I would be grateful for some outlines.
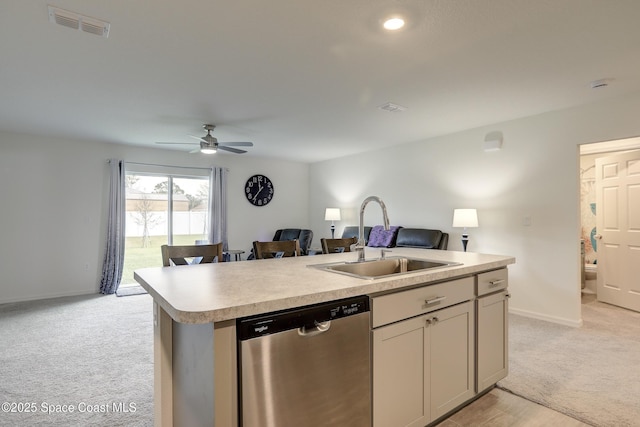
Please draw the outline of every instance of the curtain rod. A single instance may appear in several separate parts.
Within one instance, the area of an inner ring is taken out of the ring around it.
[[[208,167],[209,168],[201,167],[179,166],[174,165],[154,164],[149,163],[133,162],[124,161],[125,164],[129,164],[147,166],[155,166],[171,168],[197,169],[207,170],[211,170],[216,166]],[[112,162],[110,158],[107,162],[108,163]],[[227,171],[230,169],[225,167],[224,169]]]

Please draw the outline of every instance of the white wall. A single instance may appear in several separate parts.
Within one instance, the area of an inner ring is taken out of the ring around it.
[[[480,228],[470,230],[469,251],[514,255],[518,262],[510,268],[511,309],[515,312],[571,325],[579,325],[581,321],[580,296],[580,249],[578,144],[640,135],[640,124],[636,113],[640,108],[640,96],[634,95],[570,110],[554,112],[454,134],[421,142],[313,164],[310,170],[310,219],[317,238],[330,236],[329,224],[322,218],[325,207],[342,207],[343,220],[336,224],[338,236],[345,225],[357,225],[359,206],[368,195],[379,195],[386,203],[392,225],[441,229],[450,233],[449,250],[461,250],[460,230],[451,228],[453,208],[473,207],[478,209]],[[482,152],[484,137],[490,130],[504,133],[504,148],[497,152]],[[374,204],[367,207],[365,222],[369,225],[381,224],[380,209]],[[531,226],[524,226],[524,217],[530,217]]]
[[[106,227],[106,200],[108,193],[108,158],[120,158],[126,161],[181,166],[220,166],[229,168],[229,248],[250,250],[253,239],[270,240],[278,227],[308,227],[308,164],[239,155],[222,155],[211,157],[166,150],[84,141],[74,141],[21,134],[0,132],[0,201],[0,303],[97,292],[105,245],[104,238]],[[254,207],[244,199],[244,185],[246,180],[255,173],[266,174],[275,184],[275,197],[267,207]]]
[[[343,207],[343,220],[336,224],[338,236],[345,225],[357,224],[357,211],[363,198],[372,194],[384,198],[393,225],[438,228],[451,233],[449,249],[460,250],[460,230],[450,228],[454,207],[475,207],[479,209],[480,228],[471,230],[470,251],[514,255],[518,262],[510,269],[511,307],[516,312],[569,324],[580,324],[580,285],[578,144],[640,136],[637,113],[640,109],[640,93],[627,96],[574,109],[550,113],[359,155],[309,165],[248,156],[219,156],[215,163],[229,168],[229,247],[248,251],[254,239],[270,239],[274,230],[283,227],[311,227],[315,232],[315,246],[321,237],[330,236],[329,224],[323,220],[325,207]],[[82,141],[69,141],[22,134],[0,133],[0,200],[0,302],[97,292],[103,253],[108,172],[106,160],[113,156],[129,161],[186,166],[211,166],[209,158],[173,151]],[[267,174],[276,184],[276,197],[267,207],[256,208],[243,199],[244,180],[256,173]],[[481,144],[486,133],[496,130],[503,131],[505,142],[501,152],[483,153]],[[371,205],[365,217],[368,224],[381,223],[378,207]],[[531,216],[532,226],[523,226],[523,217]]]

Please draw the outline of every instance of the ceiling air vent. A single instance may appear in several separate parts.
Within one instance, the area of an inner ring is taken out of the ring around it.
[[[48,5],[49,21],[66,27],[101,36],[107,38],[109,34],[110,24],[107,22],[62,9]]]

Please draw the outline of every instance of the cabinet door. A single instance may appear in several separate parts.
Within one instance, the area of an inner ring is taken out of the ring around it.
[[[426,316],[421,316],[373,330],[373,427],[423,427],[430,421],[428,357],[429,341],[426,326]]]
[[[464,303],[432,313],[428,317],[430,324],[427,328],[430,332],[430,368],[431,422],[472,398],[475,394],[475,362],[474,331],[475,325],[474,304],[469,301]]]
[[[477,303],[477,392],[481,392],[508,375],[508,295],[506,290],[498,293],[478,298]]]

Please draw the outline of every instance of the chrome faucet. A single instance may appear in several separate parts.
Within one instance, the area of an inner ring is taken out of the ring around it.
[[[358,254],[358,262],[362,262],[365,261],[365,250],[364,227],[364,213],[366,205],[371,201],[377,202],[380,206],[382,210],[383,215],[384,229],[388,231],[390,228],[388,216],[386,207],[384,203],[379,197],[375,196],[368,196],[362,203],[360,208],[359,223],[359,236],[357,244],[355,249]]]

